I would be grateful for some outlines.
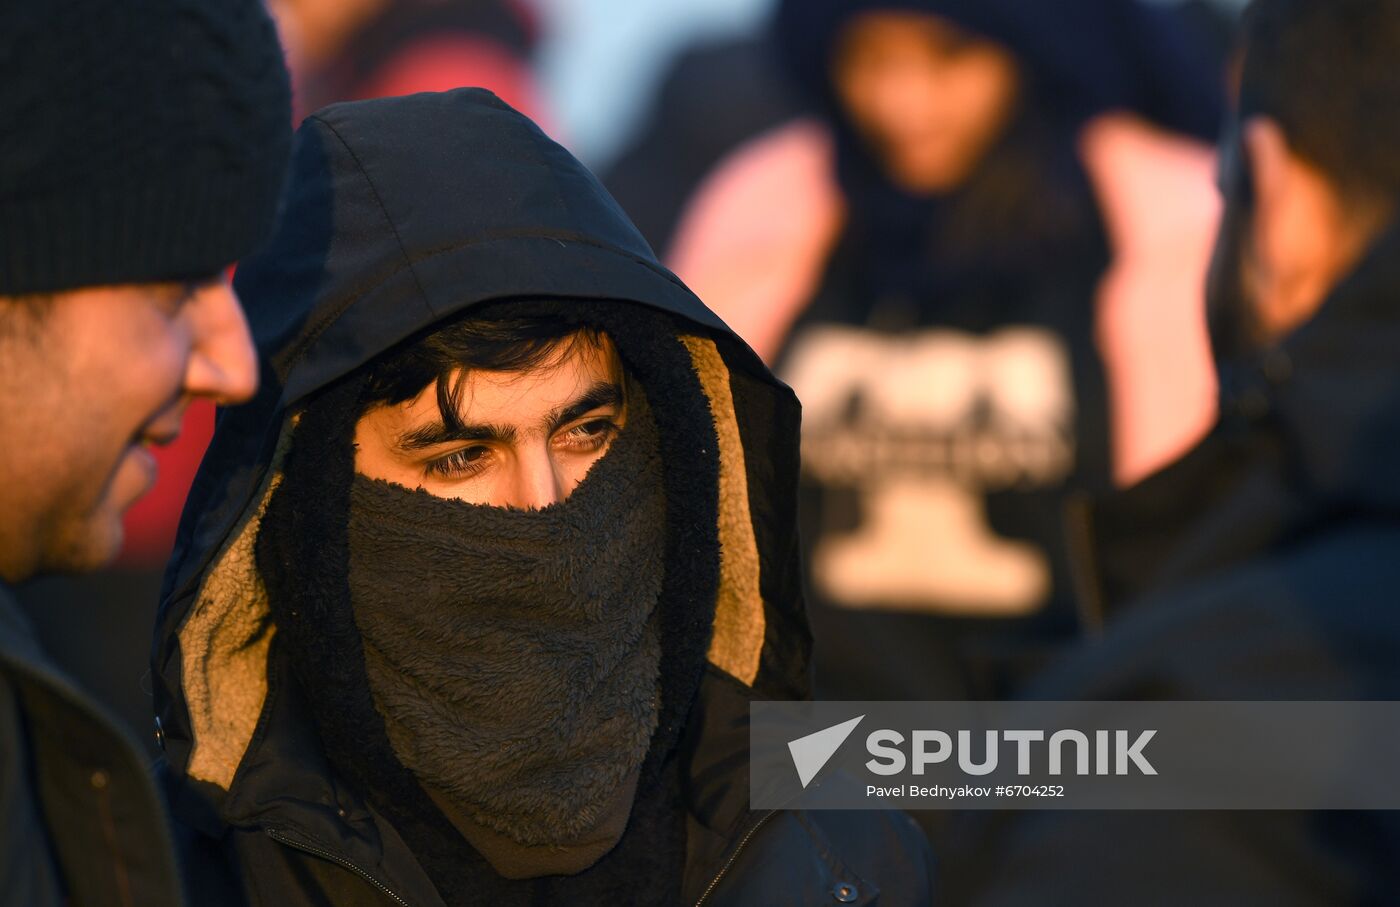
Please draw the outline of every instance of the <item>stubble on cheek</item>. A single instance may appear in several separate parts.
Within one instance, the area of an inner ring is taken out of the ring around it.
[[[136,498],[131,469],[124,456],[115,463],[100,462],[98,457],[84,458],[69,464],[72,471],[51,498],[47,537],[44,541],[44,569],[53,571],[80,572],[98,569],[110,563],[120,552],[124,536],[122,522],[124,512]]]
[[[122,418],[121,400],[104,400],[56,387],[54,412],[63,414],[35,428],[42,447],[28,469],[44,492],[37,519],[40,569],[55,572],[81,572],[102,568],[119,555],[123,540],[123,515],[149,488],[152,476],[131,447],[131,430],[139,430],[139,425],[127,426]]]

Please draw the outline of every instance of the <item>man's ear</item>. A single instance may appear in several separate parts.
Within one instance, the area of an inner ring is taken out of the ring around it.
[[[1317,195],[1308,171],[1294,154],[1280,125],[1272,118],[1257,115],[1244,122],[1241,134],[1242,151],[1247,161],[1252,199],[1247,245],[1244,250],[1245,277],[1254,312],[1266,334],[1275,334],[1302,315],[1292,312],[1291,283],[1306,270],[1318,246]]]
[[[1293,163],[1293,156],[1283,131],[1277,121],[1267,116],[1255,116],[1244,122],[1241,136],[1244,153],[1248,161],[1256,224],[1268,224],[1286,203]]]
[[[1244,122],[1241,142],[1249,164],[1254,199],[1246,273],[1254,310],[1267,337],[1280,337],[1313,316],[1335,283],[1355,265],[1389,215],[1382,209],[1368,211],[1365,206],[1346,202],[1326,173],[1295,152],[1277,121],[1261,115]]]

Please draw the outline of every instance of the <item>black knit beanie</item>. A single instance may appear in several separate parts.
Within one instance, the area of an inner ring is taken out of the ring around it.
[[[271,229],[290,145],[290,85],[276,31],[259,0],[39,0],[0,3],[0,295],[44,292],[95,285],[165,281],[210,276],[253,250]]]

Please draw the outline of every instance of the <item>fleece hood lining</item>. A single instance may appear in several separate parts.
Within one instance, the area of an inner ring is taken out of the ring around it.
[[[178,632],[182,669],[181,681],[190,719],[192,747],[186,771],[189,777],[228,790],[250,746],[268,696],[268,657],[276,630],[265,586],[256,566],[255,545],[261,518],[280,479],[296,420],[285,419],[273,458],[257,494],[202,579],[193,605]],[[716,608],[707,662],[749,688],[758,675],[766,629],[765,610],[760,591],[760,560],[750,507],[747,467],[730,385],[730,372],[713,340],[693,335],[681,336],[706,398],[719,442],[719,491],[718,532],[720,559]]]

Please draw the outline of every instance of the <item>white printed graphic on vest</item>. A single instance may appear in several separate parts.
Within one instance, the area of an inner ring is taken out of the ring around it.
[[[1046,555],[1036,545],[999,536],[988,523],[983,496],[988,492],[1047,489],[1060,485],[1073,467],[1075,402],[1068,354],[1061,339],[1045,329],[1018,326],[983,336],[942,329],[894,335],[854,328],[826,326],[806,330],[793,344],[784,377],[803,403],[802,459],[805,472],[828,488],[847,488],[859,495],[861,522],[850,534],[825,534],[816,544],[811,571],[819,592],[834,604],[990,617],[1028,614],[1046,603],[1052,579]]]

